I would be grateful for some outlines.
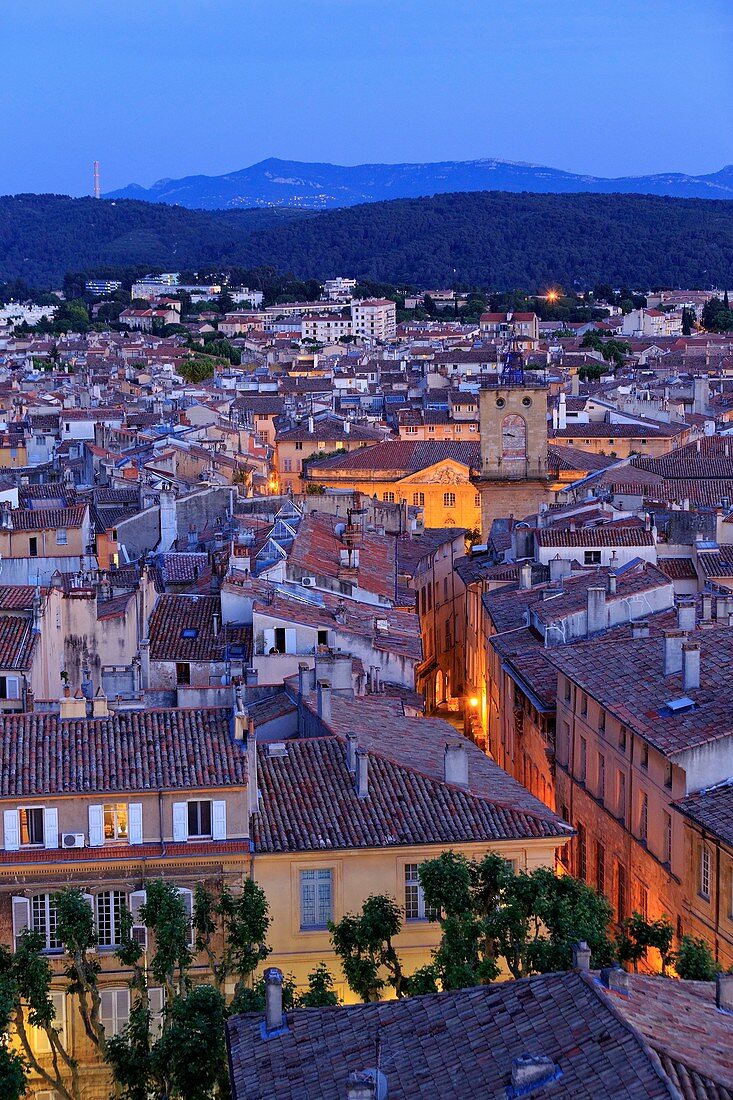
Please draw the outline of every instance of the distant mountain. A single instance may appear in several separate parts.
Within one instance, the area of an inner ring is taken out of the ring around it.
[[[0,279],[21,278],[38,287],[57,285],[67,270],[108,275],[133,268],[194,269],[237,267],[251,272],[252,285],[258,286],[256,268],[267,264],[284,274],[320,279],[340,275],[425,287],[462,285],[537,291],[554,284],[585,287],[601,282],[643,288],[654,286],[708,287],[733,285],[733,203],[632,195],[550,195],[477,192],[375,203],[318,213],[289,210],[201,211],[133,201],[100,201],[48,195],[0,198]]]
[[[602,193],[649,194],[683,198],[733,199],[733,165],[710,175],[694,176],[677,173],[610,179],[576,174],[542,166],[489,159],[418,164],[370,164],[347,167],[329,164],[296,162],[271,158],[239,171],[218,176],[195,175],[178,179],[160,179],[148,189],[134,184],[108,193],[105,198],[118,199],[126,198],[206,210],[260,207],[289,207],[309,209],[327,209],[393,199],[482,190],[539,193]]]

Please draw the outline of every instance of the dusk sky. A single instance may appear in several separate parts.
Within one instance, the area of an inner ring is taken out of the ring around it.
[[[158,178],[230,172],[268,157],[341,163],[416,161],[496,157],[609,176],[665,171],[712,172],[733,161],[733,3],[729,0],[396,0],[131,0],[114,5],[86,0],[2,0],[0,19],[0,114],[3,130],[0,193],[52,191],[83,195],[91,190],[93,159],[100,159],[103,191],[133,182],[148,185]]]

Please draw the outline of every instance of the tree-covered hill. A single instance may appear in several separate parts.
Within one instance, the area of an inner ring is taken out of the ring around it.
[[[638,286],[733,286],[733,203],[631,195],[562,194],[555,195],[473,192],[368,204],[314,214],[280,210],[203,212],[133,201],[112,202],[47,195],[0,198],[0,279],[21,278],[38,287],[58,284],[67,270],[106,272],[136,265],[174,269],[270,265],[301,277],[325,278],[339,274],[428,287],[463,284],[501,289],[517,287],[538,291],[551,284],[590,286],[598,282]]]

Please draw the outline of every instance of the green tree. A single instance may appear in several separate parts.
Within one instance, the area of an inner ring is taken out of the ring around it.
[[[674,957],[674,964],[678,975],[683,980],[706,981],[714,981],[718,970],[713,954],[707,944],[703,939],[686,935],[681,938],[679,947]]]
[[[647,952],[651,947],[659,952],[662,966],[662,973],[666,974],[669,966],[673,959],[672,945],[674,936],[674,929],[669,919],[665,917],[650,921],[640,913],[634,912],[631,916],[625,919],[622,925],[621,932],[617,939],[618,958],[623,963],[630,963],[636,973],[640,961],[647,959]]]
[[[685,337],[691,335],[694,321],[694,314],[685,307],[683,307],[682,316],[682,333]]]
[[[385,895],[372,895],[366,899],[359,915],[347,914],[337,923],[329,923],[332,945],[340,960],[349,987],[366,1002],[379,1001],[385,988],[391,986],[399,999],[408,992],[408,984],[393,942],[401,928],[401,910],[395,901]]]
[[[321,962],[308,974],[308,990],[299,997],[298,1001],[299,1007],[325,1007],[338,1005],[338,997],[333,988],[334,983],[333,978],[325,963]]]

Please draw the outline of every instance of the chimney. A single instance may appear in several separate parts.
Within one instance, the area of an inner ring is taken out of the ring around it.
[[[317,687],[317,714],[325,724],[331,723],[331,684],[329,680],[318,680]]]
[[[219,626],[220,622],[219,617],[219,613],[215,610],[212,615],[212,628],[213,636],[217,638],[219,631]]]
[[[606,604],[606,593],[605,588],[598,586],[592,586],[587,589],[587,634],[590,635],[605,630],[608,624],[608,618]]]
[[[727,616],[726,617],[727,607],[727,597],[719,595],[716,598],[716,618],[719,622],[723,622]]]
[[[278,967],[269,967],[264,970],[265,992],[265,1029],[268,1035],[278,1032],[284,1028],[283,1005],[283,973]]]
[[[343,431],[345,435],[346,435],[350,434],[350,430],[351,426],[350,421],[346,420],[345,420],[343,424]]]
[[[682,647],[685,640],[685,635],[683,631],[677,630],[664,630],[664,675],[667,676],[672,674],[679,673],[682,669]]]
[[[522,590],[528,590],[532,588],[532,566],[530,562],[524,562],[519,569],[519,588]]]
[[[346,753],[347,767],[349,772],[353,777],[356,773],[357,759],[356,755],[358,744],[358,739],[356,733],[350,732],[346,736]]]
[[[367,1072],[357,1072],[350,1075],[347,1082],[347,1100],[375,1100],[377,1094],[375,1081],[371,1074]]]
[[[369,793],[369,778],[368,773],[369,761],[368,754],[365,749],[357,748],[355,753],[356,761],[356,791],[359,799],[367,798]]]
[[[528,1095],[537,1089],[549,1084],[560,1076],[560,1071],[550,1057],[540,1054],[525,1053],[512,1060],[511,1077],[513,1095]]]
[[[612,571],[608,573],[607,582],[607,593],[612,596],[616,595],[617,587],[617,578],[616,573]]]
[[[702,598],[702,621],[707,623],[711,621],[712,617],[712,596],[707,593],[703,593]]]
[[[249,688],[258,686],[258,670],[255,668],[247,668],[245,671],[245,686]]]
[[[314,429],[314,420],[313,416],[308,416],[308,433],[313,435]]]
[[[566,397],[564,392],[561,392],[559,396],[558,417],[558,428],[561,430],[567,428],[566,409]]]
[[[729,1013],[733,1013],[733,974],[719,972],[716,976],[716,1005],[718,1009]]]
[[[647,620],[638,620],[632,623],[632,639],[648,638],[650,633],[649,624]]]
[[[310,689],[310,671],[309,666],[305,663],[300,663],[298,667],[298,694],[301,696],[305,695]]]
[[[696,690],[700,688],[700,643],[687,641],[682,645],[682,664],[683,688],[685,691]]]
[[[458,743],[446,744],[444,752],[444,776],[445,782],[463,787],[468,787],[468,757],[466,745]]]
[[[92,717],[96,718],[109,716],[108,702],[106,696],[99,686],[92,702]]]
[[[690,599],[682,599],[678,602],[677,609],[677,628],[688,633],[695,631],[696,621],[696,607],[695,598]]]
[[[549,562],[550,578],[550,582],[555,582],[562,581],[564,577],[570,573],[570,563],[565,559],[561,558],[559,554]]]
[[[573,970],[590,971],[591,951],[586,941],[580,941],[572,944],[572,966]]]

